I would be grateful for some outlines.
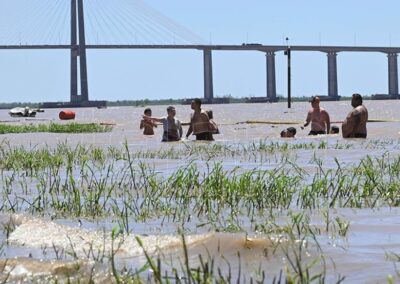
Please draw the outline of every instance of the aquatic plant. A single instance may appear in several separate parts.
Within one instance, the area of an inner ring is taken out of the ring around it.
[[[48,124],[40,124],[18,125],[0,124],[0,134],[19,133],[43,132],[60,133],[89,133],[104,132],[108,132],[112,130],[112,126],[108,125],[102,125],[95,123],[75,123],[60,124],[52,122]]]

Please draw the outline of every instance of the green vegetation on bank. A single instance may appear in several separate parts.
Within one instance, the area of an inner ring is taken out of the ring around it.
[[[108,125],[102,125],[94,123],[73,123],[63,124],[51,123],[49,124],[44,124],[16,125],[0,124],[0,134],[17,133],[45,132],[60,133],[87,133],[108,132],[112,130],[112,126]]]

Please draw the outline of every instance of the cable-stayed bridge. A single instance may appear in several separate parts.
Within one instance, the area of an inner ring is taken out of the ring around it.
[[[206,101],[212,102],[214,97],[213,88],[213,78],[212,53],[216,51],[250,51],[261,52],[266,55],[266,95],[265,99],[272,102],[277,100],[276,92],[275,59],[275,53],[289,50],[289,46],[266,45],[258,44],[224,45],[214,45],[208,44],[200,37],[177,23],[151,8],[140,0],[121,0],[115,1],[92,0],[0,0],[0,49],[65,49],[70,50],[70,106],[89,106],[106,104],[104,101],[90,101],[89,96],[86,55],[87,49],[185,49],[198,50],[203,53],[204,97]],[[338,92],[337,57],[340,52],[377,52],[386,54],[388,59],[388,94],[379,98],[399,98],[397,56],[400,51],[397,47],[324,46],[290,46],[290,51],[305,51],[322,52],[327,54],[328,99],[335,100],[340,98]]]

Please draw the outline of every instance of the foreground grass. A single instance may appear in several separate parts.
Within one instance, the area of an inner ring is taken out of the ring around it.
[[[58,133],[87,133],[108,132],[112,130],[112,126],[106,125],[102,125],[94,123],[73,123],[63,124],[51,123],[49,124],[25,125],[12,125],[0,124],[0,134],[17,133],[47,132]]]
[[[0,212],[30,213],[35,215],[62,218],[112,219],[119,233],[129,235],[136,223],[158,222],[161,227],[166,223],[178,223],[190,234],[190,223],[215,231],[256,233],[267,235],[280,235],[291,241],[289,245],[277,249],[288,261],[276,275],[268,275],[260,269],[256,276],[248,275],[247,282],[263,283],[265,279],[274,283],[325,283],[327,272],[314,264],[325,260],[317,258],[308,260],[304,258],[306,243],[321,235],[330,234],[345,238],[351,223],[331,214],[333,208],[378,208],[382,206],[400,207],[400,156],[386,153],[378,157],[367,156],[351,165],[341,166],[338,160],[336,167],[327,170],[319,159],[310,160],[317,170],[308,173],[293,161],[284,159],[272,169],[268,170],[257,167],[248,171],[239,165],[232,169],[224,167],[224,162],[215,162],[214,157],[232,157],[236,159],[243,155],[282,153],[299,150],[340,149],[354,149],[351,144],[341,144],[329,145],[324,142],[295,144],[260,142],[255,144],[227,146],[216,144],[207,147],[187,145],[184,152],[187,162],[167,175],[156,171],[152,162],[145,159],[158,158],[180,158],[171,150],[130,152],[127,144],[123,148],[110,147],[106,149],[92,146],[59,144],[56,148],[30,149],[13,147],[6,143],[0,144]],[[116,271],[113,253],[95,261],[111,263],[115,283],[198,283],[239,282],[244,280],[239,267],[237,275],[221,274],[214,259],[202,259],[198,267],[191,266],[186,255],[181,265],[166,268],[157,255],[146,255],[147,263],[136,271]],[[313,210],[324,210],[324,228],[313,226],[310,217]],[[288,212],[287,224],[275,220],[278,212]],[[364,146],[366,148],[385,147],[378,141]],[[3,235],[7,237],[12,230],[12,225],[3,227]],[[65,252],[65,259],[74,254],[74,247]],[[205,166],[196,163],[199,157],[206,158]],[[140,272],[151,271],[150,280]],[[92,280],[91,269],[88,279],[79,276],[75,279]],[[230,259],[229,263],[240,263],[240,259]],[[339,283],[344,279],[339,275],[335,281]],[[61,252],[56,251],[57,258],[62,259]],[[301,212],[292,213],[291,208]]]
[[[222,162],[209,161],[199,168],[197,162],[188,162],[167,176],[156,171],[152,163],[138,158],[126,145],[124,149],[109,148],[104,149],[79,145],[72,148],[65,144],[60,144],[55,149],[32,149],[16,148],[3,144],[0,148],[0,174],[2,194],[0,212],[28,212],[42,214],[54,214],[63,216],[96,218],[105,216],[115,218],[128,233],[133,221],[143,222],[161,217],[168,221],[186,222],[195,216],[215,228],[236,228],[240,231],[240,217],[245,216],[253,220],[260,214],[266,214],[273,209],[286,210],[290,208],[306,209],[339,208],[377,208],[383,206],[400,207],[400,156],[391,156],[387,154],[374,158],[367,156],[354,165],[342,167],[337,160],[337,168],[325,169],[321,161],[312,161],[317,171],[309,174],[294,162],[284,159],[273,168],[268,170],[259,168],[246,170],[238,166],[232,169],[225,169]],[[29,199],[14,197],[20,195],[29,195]]]

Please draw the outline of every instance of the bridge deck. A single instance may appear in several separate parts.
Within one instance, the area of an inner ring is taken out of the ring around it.
[[[283,51],[287,49],[287,46],[252,44],[244,44],[240,45],[86,45],[86,49],[183,49],[206,50],[235,50],[250,51],[273,52]],[[400,47],[382,47],[352,46],[290,46],[291,51],[309,51],[332,52],[371,52],[394,53],[400,53]],[[0,49],[71,49],[73,45],[0,45]]]

